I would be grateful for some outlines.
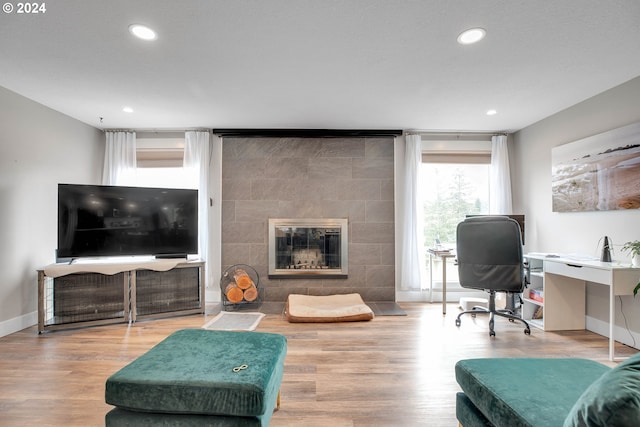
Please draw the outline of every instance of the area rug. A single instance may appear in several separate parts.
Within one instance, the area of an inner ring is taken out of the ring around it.
[[[383,302],[377,301],[379,302],[366,302],[371,308],[376,316],[406,316],[407,314],[399,305],[394,302]]]
[[[216,330],[241,331],[251,331],[255,330],[265,314],[256,312],[230,312],[222,311],[201,328]]]

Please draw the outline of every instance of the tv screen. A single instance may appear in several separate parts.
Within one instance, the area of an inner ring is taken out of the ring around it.
[[[135,187],[58,184],[58,245],[57,258],[104,257],[112,256],[153,255],[160,257],[181,257],[198,252],[198,190]]]

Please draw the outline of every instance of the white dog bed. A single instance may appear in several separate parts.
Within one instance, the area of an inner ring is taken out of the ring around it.
[[[290,294],[287,299],[285,311],[288,321],[293,323],[306,322],[339,322],[362,321],[370,320],[374,318],[374,314],[370,307],[366,305],[358,293],[344,294],[322,296],[317,296],[294,294]]]

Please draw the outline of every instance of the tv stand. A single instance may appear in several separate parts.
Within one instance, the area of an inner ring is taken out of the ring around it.
[[[152,318],[192,314],[203,314],[205,310],[205,263],[199,260],[189,261],[185,259],[154,259],[138,260],[132,259],[129,263],[122,260],[114,261],[67,263],[52,264],[38,270],[38,332],[75,327],[134,322],[141,318]]]

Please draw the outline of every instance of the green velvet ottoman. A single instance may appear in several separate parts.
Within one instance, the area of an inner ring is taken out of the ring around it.
[[[232,425],[267,426],[279,399],[279,390],[283,375],[287,344],[285,336],[270,333],[218,331],[201,329],[186,329],[175,332],[150,350],[108,378],[106,382],[105,393],[106,403],[118,407],[108,413],[105,419],[108,426],[125,425],[200,425],[223,426]]]
[[[516,359],[503,358],[462,360],[457,363],[455,369],[456,379],[464,392],[456,395],[456,417],[463,427],[523,427],[628,427],[640,425],[640,352],[612,368],[593,361],[579,358],[565,359],[526,358]]]

